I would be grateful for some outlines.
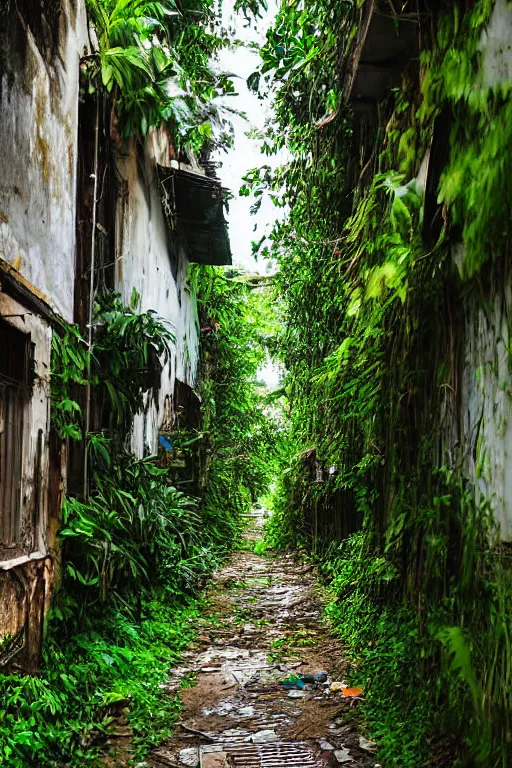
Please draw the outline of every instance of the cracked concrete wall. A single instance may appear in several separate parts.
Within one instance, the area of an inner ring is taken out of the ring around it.
[[[79,65],[84,42],[87,38],[84,0],[8,0],[4,13],[4,24],[0,25],[0,134],[2,138],[0,157],[0,258],[11,265],[12,272],[37,299],[41,298],[66,320],[73,321],[75,265],[75,228],[76,174],[78,138]],[[47,551],[48,508],[47,487],[50,470],[48,455],[50,424],[49,379],[52,331],[48,323],[33,310],[4,293],[0,293],[0,315],[22,315],[8,321],[21,331],[30,334],[34,349],[36,380],[25,409],[21,492],[23,527],[17,544],[24,552]],[[37,450],[40,454],[38,476],[35,468]]]
[[[56,461],[50,459],[50,413],[49,382],[52,330],[48,319],[38,313],[37,303],[40,299],[67,321],[73,321],[75,265],[76,182],[80,56],[87,36],[84,0],[7,0],[2,6],[3,19],[0,28],[0,256],[25,290],[27,303],[15,292],[12,297],[7,282],[0,293],[0,314],[21,332],[29,335],[33,348],[35,381],[23,404],[22,463],[18,489],[21,507],[20,528],[0,553],[0,639],[18,634],[16,656],[30,671],[37,666],[43,631],[43,614],[48,605],[56,574],[54,557],[61,506],[52,484],[61,488],[66,454],[61,450]]]
[[[0,135],[3,141],[0,156],[0,256],[20,272],[59,314],[69,321],[73,320],[74,255],[75,241],[75,203],[79,82],[79,59],[87,36],[84,0],[50,0],[43,4],[38,0],[8,0],[0,32]]]

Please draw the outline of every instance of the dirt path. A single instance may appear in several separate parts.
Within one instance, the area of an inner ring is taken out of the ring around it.
[[[211,588],[208,609],[196,644],[185,656],[186,667],[173,670],[170,685],[195,673],[196,685],[182,689],[183,713],[173,739],[153,752],[146,765],[155,768],[170,766],[200,766],[204,768],[278,768],[289,766],[316,768],[322,766],[377,766],[370,747],[347,721],[351,708],[358,705],[358,697],[343,695],[340,683],[345,684],[347,669],[341,648],[323,620],[321,599],[312,570],[296,562],[291,556],[261,557],[249,552],[237,552],[216,577]],[[319,682],[307,684],[296,678],[301,674],[319,674]],[[279,682],[291,678],[286,687]]]

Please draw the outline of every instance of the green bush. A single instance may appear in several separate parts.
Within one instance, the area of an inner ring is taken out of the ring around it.
[[[128,724],[133,728],[135,756],[142,756],[150,746],[158,743],[170,735],[180,707],[177,696],[164,691],[170,667],[178,661],[180,654],[194,635],[199,604],[193,599],[181,604],[170,602],[168,594],[162,592],[136,606],[119,601],[109,607],[91,606],[77,624],[77,605],[62,596],[51,617],[41,668],[36,676],[0,675],[0,763],[8,768],[47,768],[58,766],[96,765],[101,747],[107,737],[113,713],[126,708]]]

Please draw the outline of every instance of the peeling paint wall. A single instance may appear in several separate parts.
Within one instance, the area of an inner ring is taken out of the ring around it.
[[[77,125],[79,86],[79,59],[86,38],[84,0],[51,0],[43,4],[38,0],[8,0],[0,30],[0,135],[3,141],[0,156],[0,257],[13,264],[66,320],[73,321]]]
[[[489,23],[480,40],[480,49],[483,55],[482,67],[484,83],[488,87],[495,87],[502,83],[512,81],[512,6],[505,0],[496,0],[494,9]]]
[[[49,384],[52,330],[52,311],[72,322],[75,273],[75,237],[76,179],[79,89],[79,62],[86,36],[85,0],[9,0],[2,5],[3,19],[0,28],[0,248],[1,270],[0,315],[20,332],[31,335],[34,369],[33,387],[18,399],[22,403],[21,472],[10,475],[20,504],[15,533],[0,552],[0,641],[7,636],[15,636],[14,651],[2,649],[0,665],[11,657],[31,671],[37,667],[43,632],[43,619],[56,577],[56,532],[59,526],[63,479],[65,474],[65,447],[51,444]]]
[[[510,344],[510,321],[512,310],[512,283],[509,276],[501,283],[504,274],[500,273],[488,299],[475,291],[465,300],[465,339],[463,347],[463,373],[462,377],[460,415],[462,427],[464,457],[467,476],[472,480],[479,496],[489,502],[500,529],[501,540],[512,541],[512,362]]]
[[[504,254],[502,260],[495,258],[486,275],[464,300],[465,334],[462,352],[462,375],[460,413],[462,440],[466,473],[473,483],[479,496],[489,502],[499,527],[502,541],[512,541],[512,356],[510,328],[512,313],[512,278],[507,267],[508,255]],[[482,75],[486,87],[498,87],[512,82],[512,6],[504,0],[496,0],[490,22],[480,41],[482,56]],[[463,258],[463,245],[454,247],[454,260],[459,264]]]
[[[121,185],[123,192],[119,195],[118,206],[116,262],[116,288],[128,304],[134,288],[139,293],[142,311],[151,309],[167,321],[176,338],[171,361],[163,371],[158,403],[148,398],[146,413],[137,415],[134,426],[133,448],[137,456],[142,456],[146,450],[157,451],[159,429],[169,416],[170,398],[174,397],[174,387],[176,378],[190,386],[194,385],[197,367],[199,329],[195,297],[190,294],[186,287],[188,260],[183,249],[170,233],[163,213],[154,152],[156,139],[153,135],[141,160],[132,144],[128,153],[118,158],[118,169],[122,179]],[[158,159],[162,163],[162,151]]]

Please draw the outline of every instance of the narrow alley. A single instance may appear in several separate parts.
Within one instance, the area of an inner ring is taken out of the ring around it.
[[[0,707],[0,768],[437,768],[512,768],[512,215],[512,0],[4,0],[0,39]]]
[[[322,596],[312,567],[300,563],[292,556],[257,555],[252,551],[236,551],[226,566],[217,573],[209,591],[205,615],[200,626],[200,633],[192,649],[185,653],[184,666],[173,670],[169,686],[172,691],[184,679],[195,679],[195,684],[180,691],[184,707],[173,740],[152,752],[148,765],[157,768],[173,765],[207,768],[280,768],[286,766],[317,768],[348,763],[352,766],[375,766],[372,743],[359,734],[346,715],[359,705],[361,689],[351,688],[342,649],[323,618]]]

